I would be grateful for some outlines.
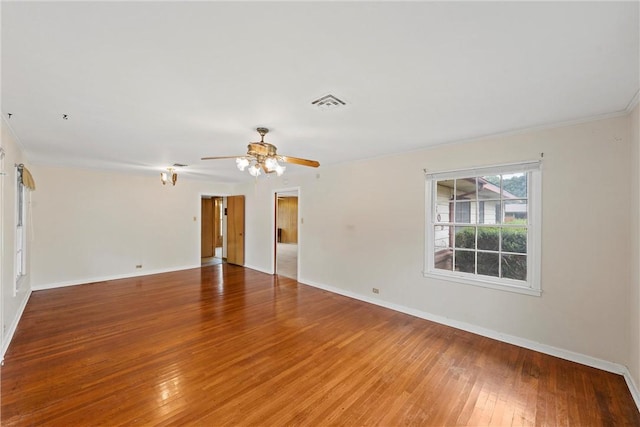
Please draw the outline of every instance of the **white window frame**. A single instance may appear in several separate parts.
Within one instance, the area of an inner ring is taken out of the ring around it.
[[[540,279],[541,262],[541,183],[541,161],[506,164],[468,169],[451,170],[439,172],[429,172],[425,170],[425,244],[424,277],[444,280],[488,288],[537,296],[542,294]],[[505,174],[510,173],[528,173],[528,191],[527,256],[527,281],[522,281],[440,269],[436,269],[434,264],[435,248],[435,237],[433,231],[437,223],[436,207],[437,203],[437,182],[444,180]]]

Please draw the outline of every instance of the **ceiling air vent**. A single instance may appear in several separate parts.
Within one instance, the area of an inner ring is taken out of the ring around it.
[[[310,103],[319,109],[326,110],[331,109],[335,109],[341,107],[346,106],[346,102],[343,101],[333,95],[329,94],[316,99]]]

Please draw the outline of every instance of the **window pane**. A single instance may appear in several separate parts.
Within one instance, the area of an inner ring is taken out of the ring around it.
[[[501,176],[499,175],[490,175],[486,176],[478,177],[481,182],[490,184],[498,188],[500,188],[501,184]]]
[[[435,217],[435,222],[450,222],[450,204],[448,200],[446,200],[443,202],[439,199],[436,206]]]
[[[475,273],[475,252],[471,251],[457,250],[455,252],[455,270],[457,271],[471,273]]]
[[[456,234],[455,237],[455,248],[462,248],[475,249],[475,227],[455,227]]]
[[[25,188],[23,184],[19,182],[17,189],[18,194],[17,209],[18,210],[17,215],[17,226],[21,226],[23,225],[25,198]]]
[[[527,200],[517,199],[513,199],[511,200],[504,200],[504,222],[508,224],[527,224],[527,219],[528,205]]]
[[[500,206],[500,200],[485,200],[478,202],[478,224],[494,224],[498,223],[499,209],[496,209],[496,206]]]
[[[456,179],[456,191],[455,195],[457,200],[461,199],[470,200],[476,200],[476,177],[469,177],[467,178]]]
[[[527,179],[528,175],[525,173],[516,173],[514,174],[506,174],[502,176],[503,194],[505,198],[528,198],[528,184]]]
[[[455,180],[450,179],[448,180],[443,180],[437,181],[438,193],[439,195],[442,188],[442,191],[446,193],[448,200],[453,194],[454,184]]]
[[[478,261],[478,269],[477,273],[480,274],[489,276],[498,277],[499,275],[499,253],[489,253],[479,252],[477,257]]]
[[[471,202],[469,201],[458,200],[455,204],[455,223],[471,223]]]
[[[443,249],[435,252],[434,257],[434,268],[439,269],[451,271],[453,263],[453,251],[450,249]]]
[[[498,251],[500,242],[500,227],[479,227],[477,233],[478,233],[477,242],[478,249],[485,250]]]
[[[511,279],[520,280],[526,280],[527,276],[527,259],[526,255],[502,255],[502,277]]]
[[[501,199],[500,186],[501,180],[500,176],[494,176],[488,176],[478,177],[478,196],[480,200],[491,200],[498,201]]]
[[[502,228],[502,251],[506,252],[527,253],[527,228]]]
[[[448,226],[436,225],[433,230],[434,242],[434,248],[436,252],[443,249],[450,248],[452,244],[452,237],[450,234],[451,227]]]
[[[495,224],[499,224],[503,222],[503,217],[502,215],[503,211],[501,202],[496,202],[494,206],[495,220]]]
[[[454,198],[455,202],[455,222],[460,223],[476,223],[476,218],[475,217],[477,212],[476,205],[474,201],[476,198],[476,177],[471,177],[469,178],[464,178],[455,180],[455,194]]]
[[[437,191],[436,200],[436,209],[435,213],[436,215],[435,222],[453,222],[453,218],[449,215],[453,213],[453,204],[452,200],[453,196],[454,180],[447,180],[445,181],[438,181],[436,187]]]
[[[434,267],[437,269],[442,269],[450,271],[453,269],[453,251],[451,247],[453,240],[453,235],[451,235],[452,227],[446,226],[436,225],[433,230],[434,242]]]

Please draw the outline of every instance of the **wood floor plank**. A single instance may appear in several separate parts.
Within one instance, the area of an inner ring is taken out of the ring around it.
[[[236,425],[376,425],[473,426],[576,425],[581,426],[640,425],[640,415],[622,377],[299,284],[293,280],[222,263],[191,270],[33,292],[1,368],[1,421],[3,426],[49,425],[54,426],[183,425],[213,426]]]

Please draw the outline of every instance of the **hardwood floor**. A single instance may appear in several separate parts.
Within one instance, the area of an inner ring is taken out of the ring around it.
[[[28,425],[76,426],[95,425],[267,425],[423,425],[427,426],[542,425],[640,425],[640,416],[622,377],[482,337],[299,284],[287,278],[268,275],[227,263],[179,272],[33,292],[1,369],[1,420],[3,426]]]

